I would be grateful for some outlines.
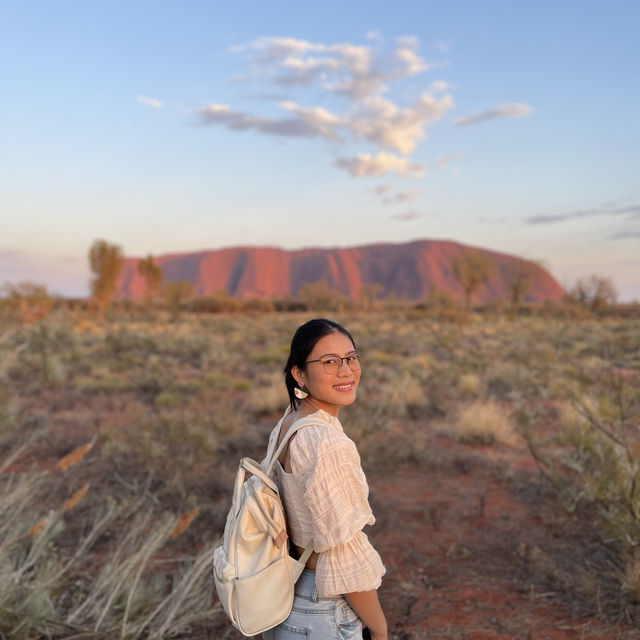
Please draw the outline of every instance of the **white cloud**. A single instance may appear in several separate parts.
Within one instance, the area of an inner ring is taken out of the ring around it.
[[[439,158],[438,162],[438,166],[440,169],[444,169],[452,162],[457,159],[461,158],[463,154],[459,152],[448,154]]]
[[[303,108],[291,102],[284,102],[279,105],[294,115],[290,118],[272,118],[257,116],[246,112],[232,110],[228,105],[212,104],[199,109],[201,125],[223,125],[230,129],[239,131],[252,130],[271,135],[290,137],[320,137],[334,139],[338,137],[334,129],[337,119],[326,110],[319,108]]]
[[[380,73],[372,69],[373,51],[371,47],[347,43],[325,44],[291,38],[271,37],[262,37],[251,43],[250,48],[257,53],[252,62],[257,68],[260,76],[272,79],[274,83],[283,86],[296,86],[309,85],[317,78],[325,79],[324,89],[345,94],[355,98],[382,90],[384,79]]]
[[[361,153],[352,158],[339,157],[335,162],[336,166],[346,169],[353,177],[361,177],[380,176],[389,173],[395,173],[402,176],[410,176],[419,177],[424,174],[425,165],[420,163],[412,163],[406,158],[392,154],[386,153],[380,153],[375,156],[365,153]]]
[[[155,109],[160,109],[165,106],[164,102],[158,99],[149,97],[140,94],[136,97],[136,101],[140,103]]]
[[[307,41],[288,37],[261,37],[251,43],[250,47],[260,52],[262,57],[266,59],[276,60],[295,55],[302,55],[308,51],[318,50],[322,50],[322,45],[315,45]]]
[[[285,37],[260,37],[248,46],[255,53],[251,61],[258,77],[269,79],[279,86],[308,86],[320,77],[323,90],[357,100],[379,95],[388,90],[388,84],[394,80],[426,71],[433,67],[418,54],[419,42],[415,36],[405,36],[396,39],[397,45],[391,54],[382,55],[371,46],[342,43],[326,44]],[[381,39],[372,35],[369,40]]]
[[[242,111],[232,110],[228,105],[212,104],[199,109],[201,125],[221,125],[234,130],[251,130],[273,135],[303,137],[319,137],[331,140],[340,139],[339,131],[343,130],[351,132],[357,138],[372,142],[380,148],[407,154],[413,151],[420,140],[425,139],[425,125],[442,117],[454,105],[450,93],[436,98],[424,92],[416,103],[409,108],[401,109],[391,101],[381,97],[371,98],[354,111],[341,117],[321,107],[304,107],[290,101],[279,102],[279,106],[291,114],[292,118],[279,118],[265,117]]]
[[[530,105],[519,103],[512,103],[497,106],[489,110],[459,118],[454,123],[459,126],[477,124],[494,118],[511,117],[524,117],[529,115],[533,109]]]
[[[424,71],[428,71],[433,65],[428,64],[418,53],[419,41],[415,36],[404,36],[397,38],[398,45],[393,54],[395,59],[399,64],[399,75],[413,75]]]
[[[372,142],[383,148],[389,149],[407,154],[413,151],[419,141],[425,138],[425,124],[439,119],[454,106],[452,94],[446,94],[439,98],[434,98],[431,94],[424,92],[413,106],[405,109],[398,108],[393,102],[381,97],[370,99],[358,115],[350,119],[348,126],[355,134]]]
[[[312,130],[318,132],[318,134],[330,139],[337,139],[336,129],[340,124],[340,119],[332,113],[321,107],[306,108],[289,101],[280,102],[281,107],[298,117],[302,121]]]
[[[404,75],[413,75],[424,71],[428,71],[432,66],[427,63],[412,49],[404,47],[398,47],[394,53],[395,57],[404,67],[403,71]]]
[[[367,142],[374,146],[374,150],[351,157],[339,156],[334,163],[355,177],[384,175],[421,176],[426,165],[413,162],[409,156],[426,137],[428,127],[455,108],[451,85],[443,79],[432,81],[413,103],[401,103],[391,97],[390,89],[407,77],[426,72],[435,67],[420,55],[420,41],[413,35],[398,37],[391,48],[384,48],[380,33],[370,31],[367,44],[314,42],[293,37],[261,37],[233,50],[246,56],[249,65],[243,81],[255,80],[277,88],[278,94],[260,93],[285,112],[280,117],[235,109],[225,104],[207,104],[198,110],[200,124],[221,126],[238,131],[250,131],[277,136],[315,138],[336,142]],[[516,103],[499,105],[488,111],[458,118],[456,125],[467,125],[498,117],[522,117],[531,113],[531,106]],[[377,192],[387,202],[409,202],[415,195],[400,191],[394,195]],[[439,159],[440,169],[447,166],[461,154],[450,154]],[[306,88],[312,103],[301,104],[300,92]],[[435,47],[445,52],[451,47],[451,42],[438,42]],[[331,100],[332,112],[323,106],[323,100]],[[297,91],[295,103],[289,98],[292,91]]]

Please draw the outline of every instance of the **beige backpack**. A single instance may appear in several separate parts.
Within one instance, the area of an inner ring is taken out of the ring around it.
[[[213,558],[213,572],[217,592],[222,605],[234,626],[245,636],[255,635],[276,626],[287,618],[293,605],[294,587],[313,549],[313,540],[310,541],[300,559],[296,560],[289,555],[285,515],[277,485],[270,477],[273,465],[293,434],[314,421],[302,418],[292,425],[280,444],[276,449],[278,434],[271,440],[267,456],[261,465],[249,458],[242,458],[236,477],[232,505],[227,517],[222,545],[215,550]]]

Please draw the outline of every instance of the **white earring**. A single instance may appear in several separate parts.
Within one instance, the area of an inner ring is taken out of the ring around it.
[[[295,397],[301,400],[307,397],[309,393],[300,388],[296,387],[294,389],[294,393]]]

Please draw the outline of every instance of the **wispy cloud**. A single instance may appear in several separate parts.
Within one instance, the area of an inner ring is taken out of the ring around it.
[[[608,236],[608,240],[625,240],[636,239],[640,240],[640,230],[624,230],[617,232]]]
[[[425,165],[420,163],[411,163],[407,158],[387,153],[380,153],[374,156],[366,153],[361,153],[352,158],[340,157],[336,159],[335,165],[346,170],[354,177],[375,176],[380,176],[389,173],[394,173],[401,176],[414,176],[418,177],[424,174]]]
[[[442,52],[447,52],[452,48],[453,44],[454,43],[450,40],[439,40],[434,43],[435,47]]]
[[[439,158],[438,163],[438,168],[444,169],[448,166],[454,161],[462,157],[464,155],[460,152],[453,152],[455,153],[448,154]]]
[[[376,194],[382,197],[391,192],[393,188],[393,185],[389,184],[384,184],[376,187],[374,190]]]
[[[425,216],[424,214],[414,210],[409,211],[392,215],[391,218],[399,221],[406,222],[412,221]]]
[[[640,205],[636,204],[617,206],[608,203],[589,209],[582,209],[555,214],[541,214],[529,217],[525,221],[530,224],[550,224],[570,220],[598,216],[628,216],[628,219],[640,219]]]
[[[434,94],[443,92],[448,90],[452,87],[449,83],[443,80],[438,80],[431,82],[428,88],[428,92]]]
[[[455,119],[455,125],[462,126],[477,124],[492,119],[509,117],[507,118],[524,117],[530,115],[533,109],[530,105],[518,103],[500,105],[485,111]]]
[[[320,107],[304,108],[290,102],[281,102],[280,107],[289,112],[291,117],[273,118],[257,116],[246,112],[233,110],[228,105],[218,104],[211,104],[199,109],[200,121],[201,125],[225,125],[230,129],[240,131],[253,130],[272,135],[290,137],[321,137],[329,139],[339,139],[336,130],[339,120],[332,114]]]
[[[160,109],[164,107],[165,103],[158,99],[145,96],[141,94],[137,94],[136,101],[146,106],[156,109]]]
[[[414,201],[420,193],[416,190],[398,190],[394,191],[395,188],[393,184],[389,183],[385,183],[374,188],[373,190],[376,195],[380,198],[380,202],[385,205],[392,205],[409,203]]]
[[[395,193],[382,199],[383,204],[388,205],[398,204],[409,203],[414,201],[418,195],[418,191],[399,191]]]

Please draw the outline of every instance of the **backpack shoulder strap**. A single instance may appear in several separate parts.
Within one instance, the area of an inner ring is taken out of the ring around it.
[[[276,426],[271,433],[268,444],[268,447],[266,455],[261,464],[262,464],[263,468],[266,468],[267,464],[271,459],[274,452],[277,446],[278,439],[281,431],[282,425],[284,421],[291,411],[290,404],[286,409],[282,417],[278,422]]]
[[[318,419],[311,416],[306,416],[293,423],[283,438],[280,444],[275,450],[269,458],[269,454],[264,462],[266,475],[270,476],[273,466],[281,453],[284,449],[291,438],[297,431],[307,426],[319,424]],[[275,439],[276,444],[280,429]]]

